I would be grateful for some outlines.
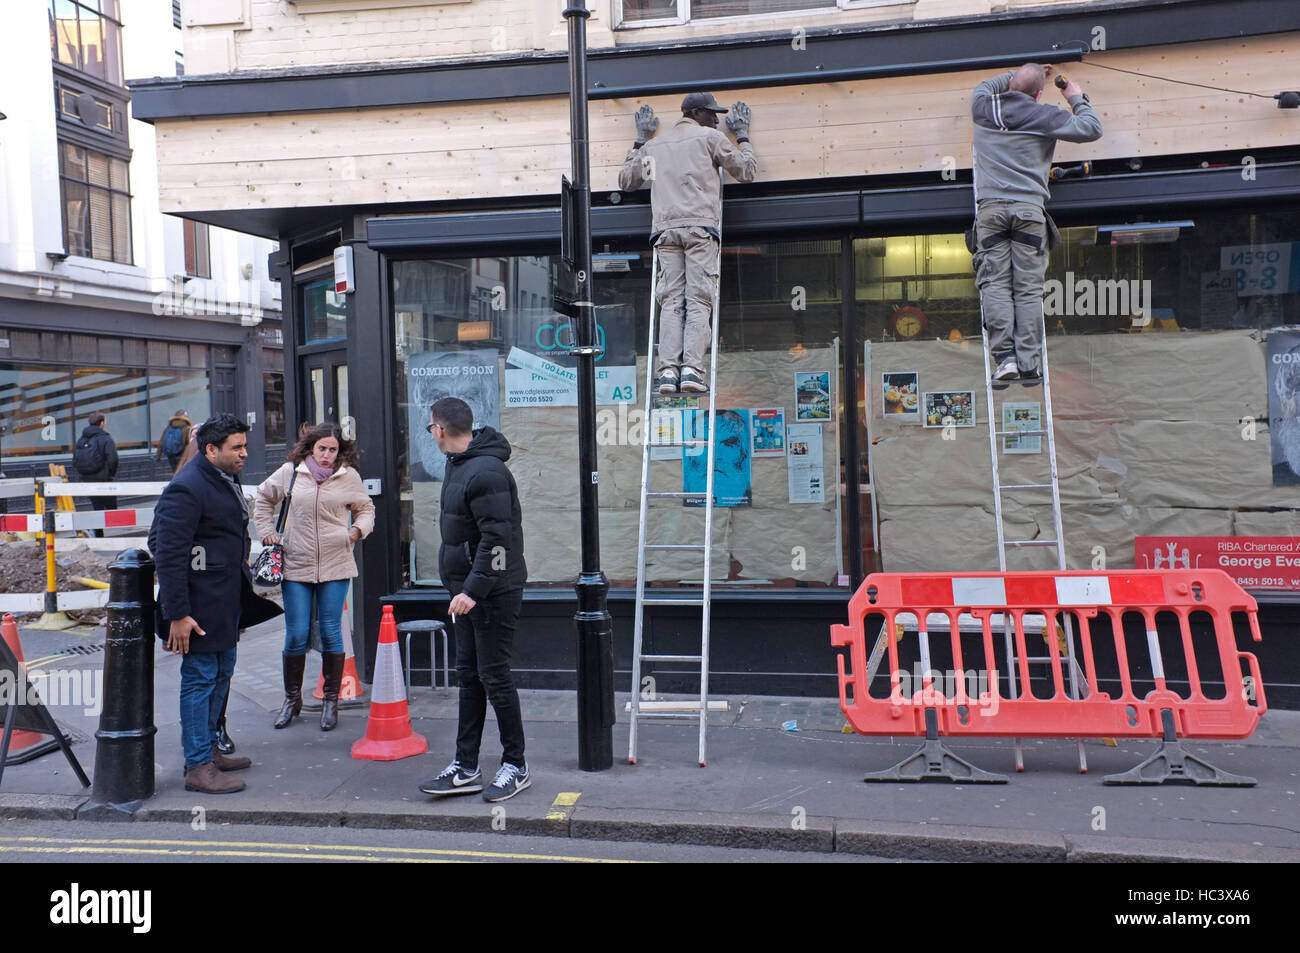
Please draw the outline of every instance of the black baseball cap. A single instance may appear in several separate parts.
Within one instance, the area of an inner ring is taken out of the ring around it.
[[[683,100],[681,105],[682,113],[686,114],[698,109],[704,109],[718,113],[728,113],[728,108],[719,106],[713,94],[708,92],[694,92],[687,95]]]

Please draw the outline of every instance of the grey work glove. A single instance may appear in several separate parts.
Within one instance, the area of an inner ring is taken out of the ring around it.
[[[738,101],[731,108],[725,121],[727,126],[738,138],[748,138],[751,115],[751,109],[742,101]]]
[[[640,107],[634,117],[637,130],[637,136],[636,141],[638,145],[643,143],[653,136],[659,125],[659,119],[655,115],[652,107],[647,104]]]

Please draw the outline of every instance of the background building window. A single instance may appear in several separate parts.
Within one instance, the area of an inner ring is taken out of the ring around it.
[[[61,185],[63,202],[65,247],[69,254],[130,264],[132,260],[129,181],[127,161],[66,142],[61,142],[59,148]]]
[[[186,275],[192,277],[211,278],[209,234],[209,225],[186,218],[183,222],[184,242],[185,270]]]
[[[52,59],[60,63],[116,86],[123,84],[120,35],[121,25],[118,19],[118,0],[48,0]]]
[[[619,26],[661,26],[685,23],[690,21],[726,17],[760,17],[775,14],[803,11],[819,12],[843,9],[910,4],[916,0],[621,0]]]

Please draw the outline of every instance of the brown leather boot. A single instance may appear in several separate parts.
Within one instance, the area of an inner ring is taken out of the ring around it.
[[[225,755],[214,749],[213,754],[213,763],[219,771],[226,772],[241,770],[247,768],[251,765],[251,758],[244,756],[230,757]]]
[[[288,726],[294,717],[301,713],[302,706],[301,691],[306,658],[306,654],[294,656],[282,655],[283,680],[286,698],[274,724],[275,729],[282,729]]]
[[[338,720],[338,700],[345,661],[345,653],[322,653],[323,701],[321,716],[321,730],[330,731],[336,727]]]
[[[187,772],[185,778],[185,790],[213,794],[234,793],[245,789],[246,785],[244,781],[222,773],[213,762],[208,762]]]

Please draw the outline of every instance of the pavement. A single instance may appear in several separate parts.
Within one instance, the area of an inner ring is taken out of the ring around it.
[[[280,667],[282,627],[275,619],[244,634],[227,719],[239,753],[253,758],[244,793],[210,796],[184,791],[178,717],[179,658],[158,649],[155,660],[156,794],[129,816],[107,811],[121,821],[235,823],[439,831],[507,831],[513,834],[868,855],[922,860],[1084,862],[1172,861],[1297,862],[1300,853],[1300,711],[1268,711],[1251,738],[1233,742],[1188,742],[1185,748],[1225,770],[1258,778],[1256,787],[1104,786],[1101,776],[1131,768],[1154,750],[1157,742],[1121,739],[1115,748],[1087,741],[1088,774],[1080,774],[1073,740],[1025,740],[1026,771],[1016,774],[1010,739],[957,740],[951,750],[984,769],[1009,775],[1009,784],[863,783],[862,774],[894,764],[917,748],[917,739],[848,735],[837,699],[730,696],[727,711],[710,713],[707,768],[696,765],[697,722],[642,722],[637,765],[627,764],[627,694],[617,696],[613,768],[593,773],[579,769],[575,694],[561,691],[521,691],[532,787],[496,806],[476,796],[433,800],[416,789],[452,759],[456,726],[456,689],[415,687],[410,704],[413,729],[428,739],[431,753],[393,762],[354,761],[349,748],[365,731],[366,708],[343,710],[336,731],[320,732],[318,715],[308,712],[283,731],[271,727],[282,698]],[[90,797],[58,751],[21,765],[8,765],[0,782],[0,818],[92,821],[82,809]],[[63,672],[103,672],[104,628],[82,628],[61,632],[21,630],[23,649],[38,688]],[[93,776],[98,718],[87,696],[51,707],[85,770]],[[495,721],[489,712],[481,763],[489,780],[500,756]],[[319,664],[311,660],[305,692],[315,687]]]

